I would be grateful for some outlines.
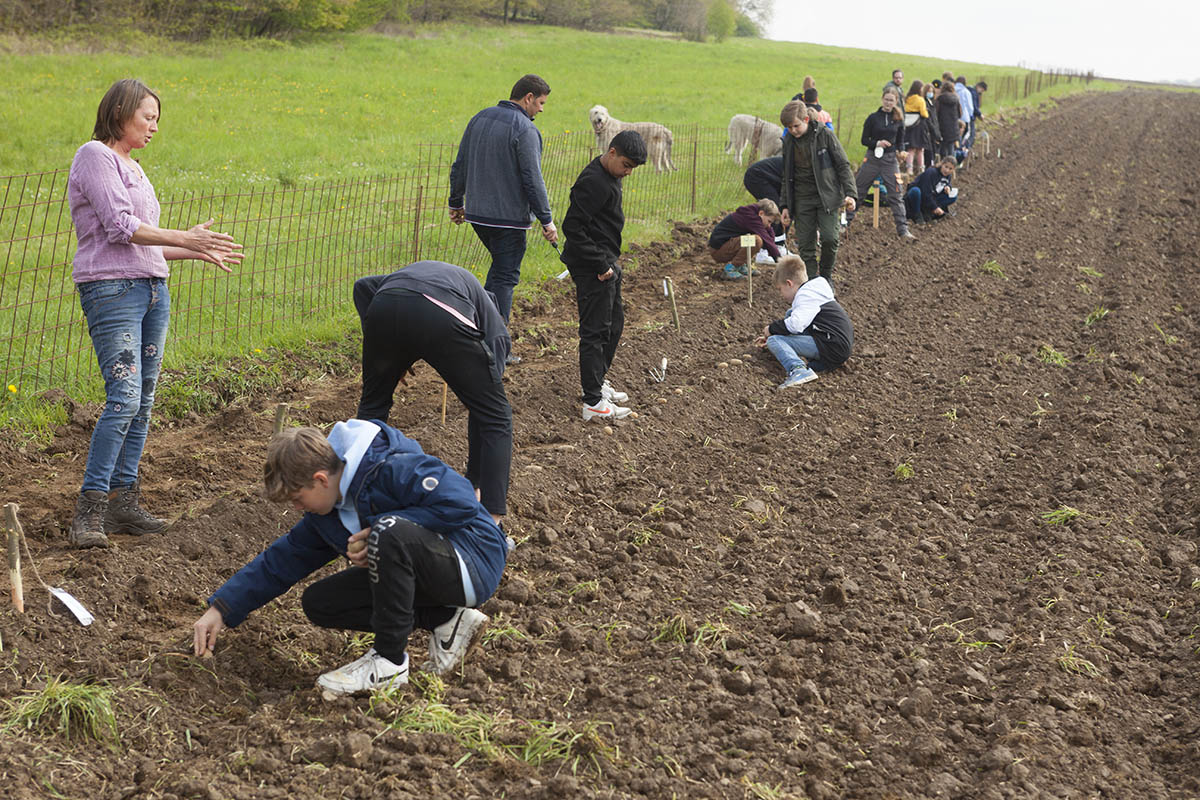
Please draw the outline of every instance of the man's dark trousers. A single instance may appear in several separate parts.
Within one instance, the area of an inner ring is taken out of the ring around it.
[[[526,247],[528,230],[516,228],[493,227],[472,223],[472,228],[491,256],[492,262],[483,287],[495,295],[498,309],[507,323],[510,317],[514,289],[519,282],[521,266]]]
[[[419,294],[402,290],[384,290],[375,295],[363,320],[363,391],[356,417],[387,421],[397,384],[416,360],[423,360],[434,368],[468,410],[468,462],[465,475],[480,491],[481,504],[494,515],[505,515],[511,464],[512,438],[512,412],[503,387],[501,366],[481,339],[481,333]]]
[[[601,282],[594,272],[571,270],[571,275],[576,287],[579,321],[579,363],[584,403],[596,406],[602,399],[602,385],[615,355],[624,327],[624,311],[621,295],[622,273],[620,266],[613,265],[613,277]]]

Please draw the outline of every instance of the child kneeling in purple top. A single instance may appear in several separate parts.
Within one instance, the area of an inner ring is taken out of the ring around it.
[[[775,271],[774,283],[781,295],[791,306],[786,316],[769,324],[755,342],[758,347],[768,349],[779,361],[787,373],[787,379],[777,388],[786,389],[816,380],[817,373],[834,369],[849,359],[853,344],[853,327],[845,310],[834,298],[833,290],[828,280],[820,276],[808,279],[805,264],[799,256],[790,255],[780,259]]]
[[[442,675],[457,667],[482,634],[489,619],[475,608],[495,592],[508,556],[506,536],[478,500],[470,482],[395,429],[379,421],[351,420],[335,424],[327,439],[316,428],[293,428],[276,435],[269,444],[264,474],[267,497],[306,512],[300,521],[221,586],[209,599],[210,607],[194,625],[194,652],[199,657],[211,652],[221,630],[238,625],[250,614],[341,554],[352,566],[309,585],[302,594],[302,610],[315,625],[375,633],[374,646],[363,656],[316,679],[323,691],[347,695],[409,681],[408,637],[416,626],[430,631],[430,659],[422,668]]]

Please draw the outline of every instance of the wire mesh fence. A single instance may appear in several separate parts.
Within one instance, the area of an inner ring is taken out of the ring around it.
[[[160,191],[162,227],[186,228],[211,217],[245,246],[245,262],[230,276],[197,262],[172,263],[172,319],[168,351],[205,352],[234,344],[248,346],[284,329],[296,330],[345,312],[354,280],[427,257],[461,264],[482,277],[490,260],[468,225],[452,225],[446,212],[450,167],[457,149],[452,143],[419,145],[417,166],[395,175],[299,185],[175,195]],[[26,394],[57,387],[69,393],[95,371],[92,349],[71,277],[75,238],[66,199],[67,169],[0,177],[0,380]],[[725,151],[727,131],[692,124],[673,126],[675,171],[656,172],[647,164],[624,180],[624,208],[627,222],[655,223],[717,213],[749,199],[740,185],[743,169]],[[573,179],[598,152],[591,132],[575,132],[545,138],[542,171],[557,219],[565,212]],[[990,103],[1018,99],[1064,80],[1087,80],[1090,76],[1031,73],[989,81]],[[876,107],[877,100],[866,99],[831,109],[837,131],[853,161],[861,155],[858,137],[862,120]]]
[[[354,280],[427,257],[462,264],[482,277],[490,260],[469,225],[453,225],[446,212],[450,167],[457,147],[451,145],[421,145],[417,167],[396,175],[283,187],[172,195],[160,191],[161,227],[185,228],[209,218],[244,245],[245,260],[231,276],[198,262],[172,262],[170,350],[181,346],[199,353],[236,343],[248,346],[284,328],[301,328],[332,316],[349,303]],[[57,388],[69,391],[95,370],[90,340],[71,277],[75,237],[66,200],[67,169],[0,178],[0,255],[5,259],[0,277],[0,378],[25,393]],[[725,132],[692,125],[676,129],[674,158],[680,169],[657,174],[644,167],[625,179],[625,211],[630,222],[686,218],[736,203],[743,195],[739,168],[724,152]],[[545,139],[543,171],[556,215],[564,213],[574,177],[597,153],[591,133],[570,133]]]

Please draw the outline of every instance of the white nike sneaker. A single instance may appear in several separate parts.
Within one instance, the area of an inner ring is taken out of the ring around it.
[[[446,674],[454,670],[481,638],[489,621],[488,616],[473,608],[459,607],[451,619],[433,630],[429,640],[430,660],[422,665],[422,669],[440,675]]]
[[[610,401],[614,403],[622,403],[629,401],[629,395],[623,391],[619,391],[613,388],[609,381],[605,380],[602,385],[602,398]]]
[[[373,690],[408,682],[409,672],[408,656],[398,665],[377,653],[373,647],[361,657],[340,668],[324,673],[318,677],[317,683],[322,689],[337,694],[351,694]]]
[[[607,399],[602,398],[600,402],[593,407],[585,403],[582,410],[583,421],[600,420],[622,419],[629,416],[631,412],[631,408],[615,405]]]

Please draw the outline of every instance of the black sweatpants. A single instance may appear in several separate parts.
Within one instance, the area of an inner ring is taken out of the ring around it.
[[[579,364],[583,399],[586,404],[594,406],[600,402],[602,395],[602,385],[612,362],[623,331],[624,313],[621,291],[623,273],[619,265],[613,265],[614,276],[601,282],[593,272],[570,271],[576,287],[579,320]]]
[[[312,584],[302,593],[302,609],[310,621],[321,627],[374,632],[376,652],[398,664],[403,661],[409,637],[415,626],[429,631],[451,619],[456,609],[465,602],[460,565],[452,545],[440,535],[399,517],[386,517],[373,526],[367,540],[368,568],[351,567]]]
[[[468,460],[465,476],[480,492],[481,503],[492,515],[506,515],[506,497],[510,478],[512,443],[512,412],[502,384],[502,368],[481,338],[481,333],[421,295],[406,291],[385,290],[374,296],[363,322],[363,389],[356,416],[361,419],[378,419],[387,422],[397,383],[417,360],[424,360],[445,380],[449,387],[468,410]]]

